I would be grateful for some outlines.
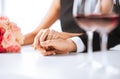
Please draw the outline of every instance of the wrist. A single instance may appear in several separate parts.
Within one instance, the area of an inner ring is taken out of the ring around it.
[[[66,40],[70,43],[68,43],[69,45],[69,46],[68,49],[69,47],[68,52],[75,52],[77,49],[77,47],[73,40],[69,39]]]
[[[31,33],[29,33],[25,35],[24,36],[24,44],[23,42],[22,46],[32,44],[34,40],[35,35],[32,31]]]

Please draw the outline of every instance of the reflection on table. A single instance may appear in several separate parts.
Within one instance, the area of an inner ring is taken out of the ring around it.
[[[38,52],[34,50],[31,46],[24,46],[22,49],[21,53],[15,54],[0,54],[0,79],[120,79],[120,61],[119,63],[120,57],[120,51],[118,50],[114,51],[116,50],[107,51],[107,56],[108,62],[109,64],[117,69],[116,71],[111,71],[109,68],[110,73],[106,72],[102,72],[100,68],[102,66],[99,66],[99,68],[95,68],[93,69],[89,67],[89,65],[82,68],[79,67],[82,62],[85,61],[88,56],[86,53],[73,53],[64,55],[50,56],[43,56]],[[93,56],[94,60],[100,63],[102,62],[102,55],[104,55],[100,52],[95,52]]]

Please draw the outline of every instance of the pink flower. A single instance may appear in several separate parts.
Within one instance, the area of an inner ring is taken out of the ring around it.
[[[15,23],[8,21],[10,20],[6,17],[2,16],[0,16],[0,53],[3,52],[20,52],[21,48],[21,44],[22,44],[24,39],[22,33],[21,34],[21,30]]]
[[[21,29],[14,23],[12,21],[10,25],[11,29],[11,30],[13,34],[16,38],[16,41],[21,44],[23,44],[24,37],[23,36],[21,32]],[[21,39],[22,39],[22,40],[21,41]]]
[[[16,40],[16,36],[9,30],[7,31],[6,31],[3,37],[2,44],[3,47],[6,48],[7,52],[20,52],[21,46],[20,48],[20,43]]]
[[[11,32],[12,31],[6,31],[4,35],[3,36],[2,44],[4,48],[6,48],[14,44],[15,44],[15,38]]]
[[[3,36],[5,32],[5,29],[2,27],[0,27],[0,35],[2,35]]]
[[[0,47],[0,53],[5,53],[6,51],[6,49],[1,46]]]
[[[7,52],[20,52],[20,48],[21,50],[20,46],[16,45],[12,45],[6,48],[7,50]]]
[[[8,17],[4,16],[0,16],[0,22],[8,22],[9,21]]]
[[[11,21],[10,26],[12,31],[20,31],[20,28],[16,25],[18,24],[16,24],[12,22]]]
[[[2,27],[0,27],[0,46],[3,39],[3,36],[5,32],[5,29]]]
[[[3,38],[4,37],[0,35],[0,45],[1,45]]]

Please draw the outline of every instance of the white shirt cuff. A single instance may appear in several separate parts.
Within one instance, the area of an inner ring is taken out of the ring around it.
[[[69,38],[76,44],[77,49],[76,52],[83,52],[85,48],[85,46],[82,40],[78,37],[71,37],[73,38]]]

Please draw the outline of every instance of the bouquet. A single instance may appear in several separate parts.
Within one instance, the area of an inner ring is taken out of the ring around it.
[[[0,53],[4,53],[11,52],[11,53],[14,52],[20,52],[21,48],[21,44],[23,44],[23,40],[24,40],[23,36],[21,32],[21,30],[15,23],[11,22],[10,21],[7,17],[3,16],[0,16]]]

